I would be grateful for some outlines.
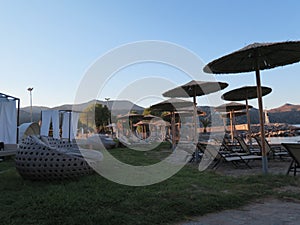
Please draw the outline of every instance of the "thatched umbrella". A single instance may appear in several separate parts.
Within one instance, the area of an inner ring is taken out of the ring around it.
[[[193,97],[193,102],[196,108],[197,103],[196,101],[196,97],[199,96],[207,95],[211,93],[217,92],[227,87],[228,85],[227,83],[223,82],[203,81],[199,81],[193,80],[191,81],[178,87],[172,89],[163,93],[164,98],[165,97],[182,97],[184,98]],[[196,118],[194,118],[194,119],[195,134],[193,135],[197,136],[197,129]]]
[[[143,118],[143,115],[141,114],[128,113],[128,114],[117,116],[117,120],[128,120],[130,125],[130,129],[132,130],[133,126],[133,120],[139,120]]]
[[[143,120],[149,121],[153,121],[158,120],[161,118],[150,114],[147,115],[145,115],[143,116]]]
[[[143,115],[141,114],[128,113],[128,114],[117,116],[117,119],[124,119],[139,118],[143,118]]]
[[[251,127],[249,109],[248,104],[248,100],[253,99],[258,97],[257,94],[257,87],[255,86],[243,86],[245,87],[238,88],[227,92],[222,95],[221,98],[225,100],[234,101],[240,101],[245,100],[246,105],[247,119],[248,133],[250,140],[250,144],[251,142]],[[263,86],[261,87],[262,91],[262,96],[264,96],[272,92],[272,89],[268,87]]]
[[[230,103],[223,104],[217,107],[215,107],[215,110],[219,112],[229,112],[230,123],[231,131],[231,139],[233,142],[234,135],[233,124],[234,116],[236,111],[245,110],[247,107],[245,104],[238,103],[234,102],[230,102]],[[253,107],[248,105],[248,107],[248,108],[252,108]]]
[[[223,118],[228,118],[232,121],[231,124],[232,125],[231,129],[233,129],[233,133],[237,132],[236,131],[236,117],[242,116],[247,114],[246,111],[234,111],[233,113],[231,112],[222,113],[221,116]]]
[[[193,102],[183,100],[174,98],[172,98],[156,104],[151,106],[150,105],[150,110],[168,111],[172,114],[171,121],[172,140],[172,148],[174,151],[175,147],[175,112],[181,108],[192,107],[194,106]]]
[[[261,87],[260,70],[269,69],[290,64],[295,63],[300,61],[300,41],[287,41],[289,42],[265,43],[255,43],[247,46],[239,50],[224,56],[209,63],[203,68],[204,72],[218,74],[238,73],[255,71],[256,73],[257,92],[259,109],[260,127],[262,144],[262,165],[263,173],[268,173],[267,156],[266,148],[264,142],[265,136],[263,114],[262,91]]]
[[[180,117],[187,117],[193,115],[193,111],[189,110],[179,109],[181,110],[174,113],[175,115],[175,117],[176,119]],[[197,111],[197,115],[200,116],[205,116],[206,114],[205,112],[198,110]],[[167,119],[171,118],[172,114],[173,113],[167,113],[169,114],[165,114],[163,117],[166,119]]]
[[[219,91],[227,87],[228,85],[227,83],[221,82],[201,81],[197,81],[193,80],[181,86],[180,86],[165,92],[163,95],[165,97],[181,97],[185,98],[189,97],[193,97],[193,101],[196,106],[196,97],[205,95]]]
[[[150,105],[150,110],[166,111],[170,111],[174,112],[179,110],[183,108],[192,107],[194,106],[193,102],[187,101],[180,99],[175,98],[172,98],[168,99],[159,103],[155,104],[151,106]]]
[[[136,126],[141,126],[142,128],[142,138],[145,139],[147,138],[147,130],[146,126],[149,126],[150,122],[148,121],[144,121],[142,120],[132,126],[138,127]]]

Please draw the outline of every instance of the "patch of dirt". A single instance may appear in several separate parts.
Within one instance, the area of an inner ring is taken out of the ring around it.
[[[281,225],[298,225],[300,220],[300,200],[290,197],[285,197],[281,199],[267,198],[269,199],[260,199],[246,206],[231,210],[226,210],[216,213],[209,214],[199,217],[192,218],[188,221],[176,224],[179,225],[242,225],[262,225],[272,225],[276,224]],[[252,169],[245,167],[235,168],[231,163],[224,163],[214,172],[224,175],[238,177],[246,175],[257,175],[262,174],[262,165],[260,159],[249,163]],[[273,160],[268,160],[268,173],[285,175],[290,164],[290,159],[280,160]],[[300,194],[300,187],[294,186],[287,186],[275,189],[273,190],[279,193]]]
[[[274,191],[281,193],[293,193],[297,194],[298,192],[300,195],[300,187],[294,186],[285,186],[283,187],[274,189]]]
[[[233,176],[237,177],[247,175],[257,175],[262,174],[262,161],[260,160],[255,160],[248,163],[251,167],[251,169],[243,165],[239,166],[241,167],[235,168],[231,163],[225,162],[227,163],[223,163],[214,171],[217,173],[225,175]],[[290,159],[280,160],[275,159],[277,160],[271,159],[273,160],[268,160],[268,173],[273,174],[278,174],[285,175],[289,167],[290,163]]]
[[[178,223],[178,225],[237,225],[263,225],[261,224],[268,225],[280,224],[289,225],[298,225],[300,220],[300,203],[298,202],[287,201],[275,199],[265,199],[234,210],[226,210],[218,213],[214,213],[210,214],[200,217],[194,218],[187,222]]]

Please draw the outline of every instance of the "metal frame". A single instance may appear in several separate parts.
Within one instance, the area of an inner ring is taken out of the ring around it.
[[[17,129],[16,138],[16,142],[18,145],[19,137],[19,127],[20,123],[19,125],[20,113],[20,99],[16,97],[11,96],[6,94],[0,93],[0,98],[4,98],[8,100],[18,101],[17,108]]]

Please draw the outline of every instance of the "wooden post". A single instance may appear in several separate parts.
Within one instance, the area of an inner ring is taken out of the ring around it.
[[[231,141],[233,142],[234,141],[233,126],[233,111],[230,111],[230,123],[231,137]]]
[[[265,134],[264,123],[263,112],[262,93],[261,83],[260,76],[260,72],[257,68],[256,73],[257,92],[258,100],[259,112],[260,126],[262,149],[262,169],[264,174],[267,174],[268,172],[268,164],[266,151],[265,142]]]
[[[250,120],[249,107],[248,100],[246,97],[246,105],[247,121],[248,136],[248,140],[250,144],[250,148],[252,149],[253,147],[252,143],[251,130],[251,124]]]
[[[171,113],[171,125],[172,141],[172,149],[174,152],[175,148],[175,144],[176,146],[175,141],[175,113],[173,110]]]
[[[248,133],[250,140],[251,143],[251,128],[250,117],[249,110],[248,99],[246,99],[246,107],[247,119]]]

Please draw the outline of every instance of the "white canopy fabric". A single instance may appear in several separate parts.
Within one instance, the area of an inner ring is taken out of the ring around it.
[[[78,122],[80,114],[76,112],[75,112],[65,111],[67,112],[63,112],[62,130],[62,138],[66,138],[71,139],[69,140],[75,139],[76,133],[77,135]],[[71,125],[70,123],[71,120]]]
[[[59,138],[59,111],[57,110],[43,110],[42,113],[42,123],[40,133],[43,136],[49,136],[49,132],[51,120],[52,120],[53,136],[53,138]]]
[[[5,143],[8,144],[16,144],[17,140],[17,117],[16,102],[15,100],[5,99],[1,98],[0,105],[0,122],[1,126],[0,133],[0,141]]]

